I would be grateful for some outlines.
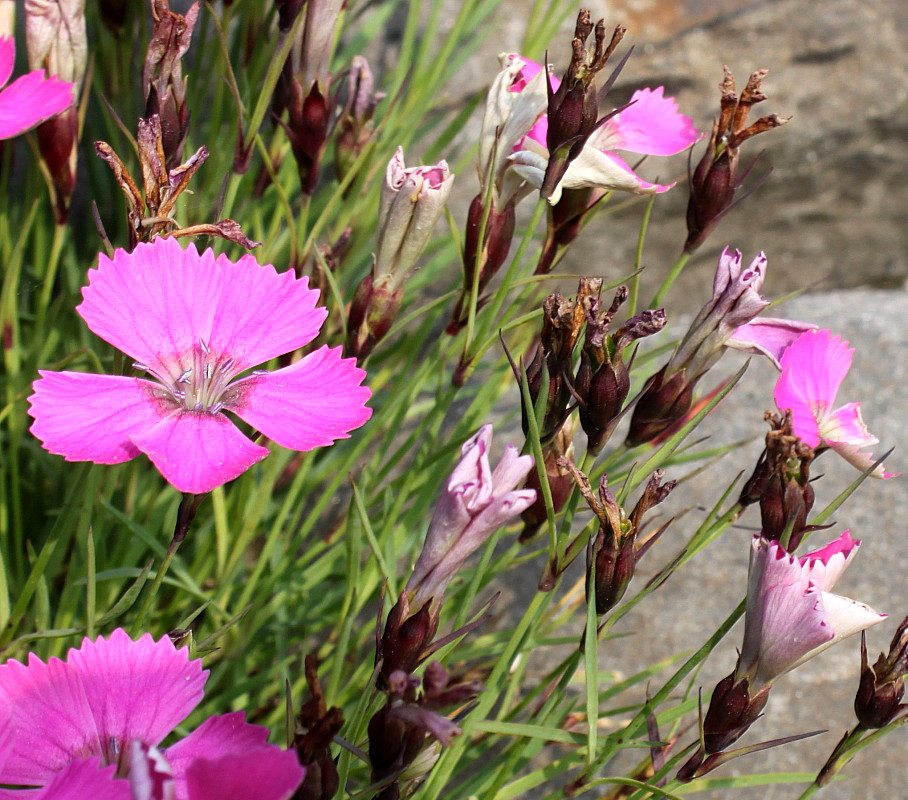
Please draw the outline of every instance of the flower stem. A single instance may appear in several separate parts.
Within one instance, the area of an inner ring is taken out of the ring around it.
[[[691,253],[683,252],[675,262],[656,294],[653,298],[649,305],[650,308],[656,308],[660,307],[666,295],[683,270],[691,256]]]
[[[144,599],[133,628],[134,634],[138,635],[142,633],[149,611],[172,561],[180,545],[187,535],[191,524],[201,503],[208,494],[194,494],[184,493],[177,514],[177,518],[171,542],[157,570],[152,584]]]

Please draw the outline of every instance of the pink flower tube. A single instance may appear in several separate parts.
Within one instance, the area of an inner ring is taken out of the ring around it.
[[[778,542],[768,542],[759,535],[753,537],[745,616],[744,642],[735,673],[736,682],[747,678],[751,694],[773,683],[779,677],[836,643],[886,619],[862,603],[831,593],[832,588],[851,562],[861,544],[846,529],[840,537],[823,548],[799,557],[788,554]]]
[[[301,452],[328,445],[369,420],[372,411],[364,405],[372,393],[361,384],[366,374],[350,359],[341,359],[341,349],[324,346],[283,369],[248,371],[257,365],[300,348],[316,337],[328,311],[316,306],[319,293],[291,272],[280,274],[247,255],[236,262],[207,250],[199,254],[193,245],[184,250],[174,239],[158,239],[129,253],[118,249],[112,260],[101,254],[98,269],[90,271],[79,312],[92,331],[136,360],[135,368],[149,373],[150,378],[42,371],[31,398],[32,432],[50,452],[72,460],[116,465],[144,453],[174,487],[185,493],[203,493],[233,479],[269,454],[268,449],[250,440],[224,413],[229,411],[281,446]]]

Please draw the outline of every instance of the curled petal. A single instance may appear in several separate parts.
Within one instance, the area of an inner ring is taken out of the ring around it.
[[[354,358],[341,358],[341,348],[323,347],[289,366],[266,374],[254,374],[237,382],[238,403],[226,406],[267,437],[287,448],[303,451],[332,444],[335,440],[348,437],[350,431],[363,425],[371,416],[372,410],[364,405],[371,396],[369,388],[361,385],[366,372],[356,367]]]
[[[636,153],[663,156],[671,155],[680,152],[698,141],[702,135],[695,127],[692,120],[679,112],[677,103],[674,98],[664,96],[664,86],[653,89],[646,88],[638,90],[631,97],[631,104],[603,125],[590,139],[590,143],[605,149],[621,149]]]
[[[491,479],[496,496],[510,492],[523,482],[534,465],[534,458],[529,455],[520,455],[518,449],[512,445],[508,445],[500,460],[496,466]]]
[[[35,418],[30,430],[49,452],[63,456],[69,461],[90,461],[103,464],[117,464],[135,458],[140,452],[129,436],[150,430],[162,419],[163,413],[154,396],[154,385],[142,379],[81,373],[40,371],[41,378],[34,383],[34,393],[29,399],[30,405],[29,414]]]
[[[639,195],[662,193],[672,188],[675,184],[663,185],[650,183],[637,176],[626,163],[614,153],[604,152],[587,144],[582,150],[579,156],[571,162],[561,182],[561,189],[590,187],[624,191]]]
[[[758,317],[736,329],[726,344],[729,347],[757,355],[763,355],[770,359],[777,369],[781,369],[780,359],[788,347],[805,332],[815,329],[816,325],[793,320],[772,318],[762,318]]]
[[[819,550],[808,553],[800,557],[799,561],[807,570],[808,580],[825,592],[831,591],[835,584],[844,572],[855,556],[862,542],[852,538],[849,530],[845,530],[839,537]]]
[[[416,705],[406,705],[392,709],[391,713],[415,726],[421,728],[430,734],[445,746],[451,746],[453,737],[462,734],[461,729],[452,721],[432,710]]]
[[[237,477],[269,454],[268,449],[252,442],[224,414],[212,414],[205,412],[175,411],[152,428],[138,435],[131,436],[132,441],[155,465],[167,481],[180,491],[196,494],[203,494]]]

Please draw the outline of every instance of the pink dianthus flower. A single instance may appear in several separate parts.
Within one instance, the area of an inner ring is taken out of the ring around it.
[[[160,751],[158,745],[201,701],[207,676],[199,659],[190,659],[187,649],[177,649],[167,636],[155,642],[149,633],[134,641],[120,628],[106,638],[84,639],[80,648],[70,650],[64,661],[52,657],[47,663],[30,654],[27,665],[12,660],[0,665],[0,784],[40,788],[39,792],[0,788],[0,800],[14,800],[27,797],[37,800],[166,800],[221,800],[241,797],[245,800],[287,800],[306,774],[294,753],[267,743],[268,729],[246,723],[242,712],[210,717],[190,735]]]
[[[328,312],[315,306],[320,293],[290,272],[278,274],[272,265],[260,266],[250,254],[234,262],[209,250],[199,254],[193,245],[184,250],[174,239],[157,239],[130,252],[118,250],[111,259],[101,254],[98,269],[92,270],[78,310],[92,331],[136,360],[135,367],[153,378],[42,371],[31,398],[32,432],[50,452],[72,460],[116,465],[145,453],[172,485],[182,492],[201,494],[233,479],[268,455],[268,449],[250,440],[223,412],[229,411],[281,446],[301,451],[329,445],[369,420],[372,411],[364,405],[372,393],[361,383],[366,373],[341,356],[341,348],[322,347],[285,368],[237,377],[260,364],[300,348],[315,338]]]
[[[822,445],[835,451],[851,464],[862,471],[869,469],[876,459],[867,449],[878,443],[878,439],[868,430],[861,416],[860,403],[848,403],[838,408],[833,408],[840,387],[851,366],[854,351],[847,342],[827,329],[803,333],[783,353],[780,360],[782,371],[775,388],[774,399],[780,410],[791,410],[794,433],[809,447],[816,448]],[[898,473],[888,473],[880,464],[870,475],[879,478],[895,477]]]
[[[42,70],[36,70],[21,76],[6,86],[12,74],[15,58],[15,41],[8,37],[0,37],[0,86],[5,87],[0,90],[0,140],[7,139],[20,135],[45,120],[67,109],[73,102],[73,84],[55,77],[47,78]]]

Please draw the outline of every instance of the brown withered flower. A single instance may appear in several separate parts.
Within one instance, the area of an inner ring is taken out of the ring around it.
[[[570,164],[580,153],[586,141],[599,125],[599,91],[593,82],[621,41],[626,31],[621,25],[615,28],[607,45],[604,19],[593,25],[589,11],[581,10],[578,15],[572,42],[572,58],[558,89],[554,91],[547,80],[548,110],[547,148],[550,155],[541,189],[542,198],[551,197]],[[594,37],[593,48],[587,49],[586,43],[592,33]]]
[[[148,45],[143,73],[143,84],[145,100],[144,118],[148,119],[155,115],[160,118],[161,137],[165,166],[171,170],[180,163],[184,144],[188,131],[190,112],[186,102],[186,81],[182,75],[182,58],[189,49],[193,30],[199,14],[200,3],[193,3],[185,16],[170,11],[169,0],[152,0],[151,7],[153,22],[152,35]]]
[[[173,216],[177,199],[186,189],[190,181],[209,155],[207,148],[202,146],[184,163],[172,169],[167,169],[160,118],[156,114],[147,119],[139,119],[137,145],[142,175],[142,186],[141,190],[117,154],[107,142],[95,141],[95,149],[98,156],[108,163],[126,199],[129,234],[128,251],[132,250],[140,242],[149,242],[159,236],[185,237],[203,235],[218,236],[250,249],[260,245],[245,236],[237,222],[228,218],[217,222],[182,227]]]
[[[763,69],[753,72],[739,97],[736,91],[734,78],[727,66],[723,66],[724,78],[720,85],[721,95],[720,114],[714,123],[705,153],[689,178],[690,194],[687,212],[688,235],[683,248],[685,253],[693,253],[706,239],[713,228],[732,207],[746,196],[735,197],[756,162],[756,157],[744,170],[740,169],[740,146],[753,136],[780,126],[791,119],[774,114],[765,116],[748,125],[747,120],[752,107],[766,99],[761,87],[768,70]],[[768,176],[768,172],[751,190],[757,189]]]

